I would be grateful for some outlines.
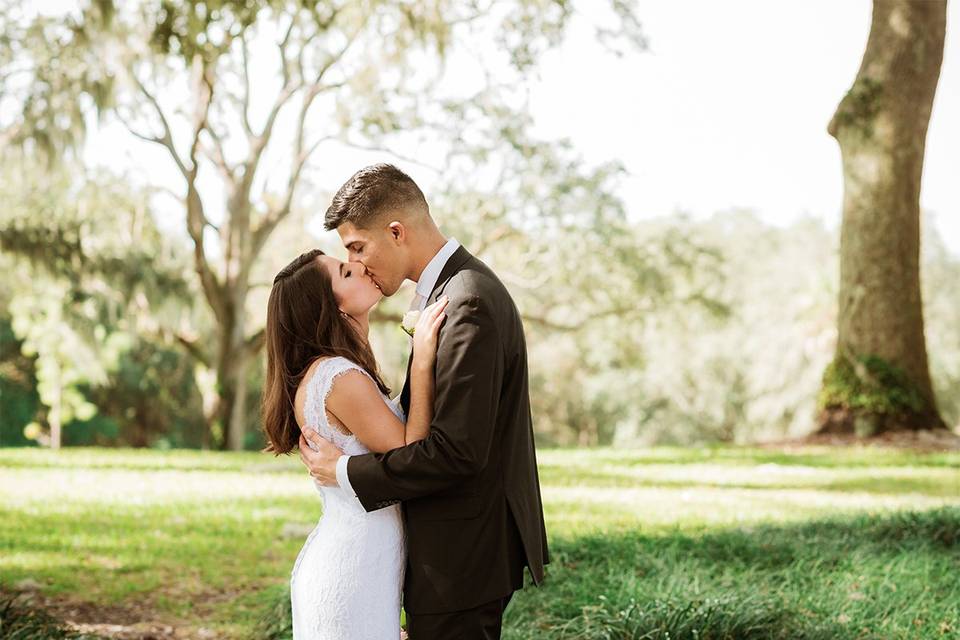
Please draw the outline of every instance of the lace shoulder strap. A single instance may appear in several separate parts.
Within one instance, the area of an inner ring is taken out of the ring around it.
[[[323,359],[316,367],[307,385],[307,394],[305,399],[304,416],[308,426],[314,426],[321,436],[339,446],[344,442],[353,438],[352,434],[342,432],[336,427],[330,424],[327,418],[325,406],[326,400],[333,387],[335,378],[348,371],[357,370],[373,380],[363,367],[346,358],[339,356]]]

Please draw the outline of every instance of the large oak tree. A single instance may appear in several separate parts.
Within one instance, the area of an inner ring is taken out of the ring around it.
[[[870,35],[857,77],[829,123],[828,131],[840,144],[844,182],[837,349],[834,360],[825,371],[820,400],[820,428],[822,432],[872,435],[890,430],[937,428],[945,425],[937,409],[928,366],[922,310],[919,267],[920,211],[919,201],[926,136],[943,56],[946,22],[946,0],[874,0]]]
[[[343,0],[338,2],[219,0],[145,0],[120,3],[92,0],[71,17],[36,15],[9,1],[0,19],[5,36],[0,45],[0,100],[19,90],[19,115],[10,122],[0,122],[0,141],[56,158],[82,143],[89,112],[119,120],[137,137],[163,150],[179,178],[177,196],[194,253],[193,268],[214,322],[213,335],[177,335],[179,343],[216,375],[215,402],[209,404],[210,444],[236,449],[243,448],[247,368],[262,346],[263,332],[248,317],[252,270],[272,233],[290,214],[311,158],[333,144],[378,149],[394,135],[433,131],[451,140],[468,139],[457,117],[468,107],[498,114],[497,122],[524,122],[525,104],[518,107],[495,91],[475,93],[494,102],[432,100],[450,54],[479,33],[510,66],[508,78],[486,76],[488,86],[522,85],[542,52],[561,41],[575,6],[563,0],[470,1]],[[643,46],[633,2],[611,0],[606,4],[615,23],[595,25],[601,37]],[[253,70],[267,59],[273,66],[272,82],[257,81]],[[278,135],[284,124],[292,135]]]

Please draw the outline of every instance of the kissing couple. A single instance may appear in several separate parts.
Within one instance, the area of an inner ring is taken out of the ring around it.
[[[267,371],[262,406],[267,453],[286,454],[297,448],[323,501],[323,514],[303,545],[291,571],[290,591],[294,640],[379,640],[402,637],[399,609],[403,606],[410,640],[474,640],[500,638],[503,614],[515,590],[523,588],[525,565],[539,587],[549,560],[530,409],[526,344],[521,317],[508,291],[490,268],[452,238],[446,239],[432,218],[423,192],[409,176],[390,164],[378,164],[359,170],[339,189],[325,215],[325,229],[337,231],[349,255],[345,263],[314,249],[301,255],[277,274],[269,297],[266,323]],[[403,391],[392,400],[368,341],[370,310],[385,296],[392,296],[408,278],[417,284],[410,310],[417,313]]]

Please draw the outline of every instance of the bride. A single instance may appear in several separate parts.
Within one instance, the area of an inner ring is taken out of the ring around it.
[[[390,399],[368,341],[369,311],[383,296],[361,263],[344,263],[315,249],[299,256],[276,275],[268,302],[266,329],[267,371],[262,403],[263,425],[268,444],[264,451],[278,455],[297,450],[301,429],[313,428],[348,454],[384,452],[427,437],[432,417],[437,333],[444,319],[445,298],[424,309],[414,329],[410,408],[406,424],[400,404]],[[305,542],[291,570],[290,589],[294,640],[380,639],[400,636],[400,604],[406,561],[406,542],[399,503],[367,513],[356,497],[339,488],[314,483],[323,500],[323,514]]]

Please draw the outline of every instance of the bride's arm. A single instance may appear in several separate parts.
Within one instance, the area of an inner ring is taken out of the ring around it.
[[[411,397],[408,417],[405,425],[383,402],[378,388],[371,378],[358,371],[349,371],[337,377],[326,401],[326,408],[332,414],[371,451],[381,453],[421,440],[428,434],[433,416],[434,368],[437,334],[444,318],[443,309],[446,305],[445,299],[423,310],[414,333],[414,356],[411,365]]]
[[[384,401],[377,385],[369,376],[355,369],[343,373],[337,376],[326,400],[326,410],[336,418],[348,431],[354,435],[372,452],[382,453],[404,445],[405,425],[391,410]]]

